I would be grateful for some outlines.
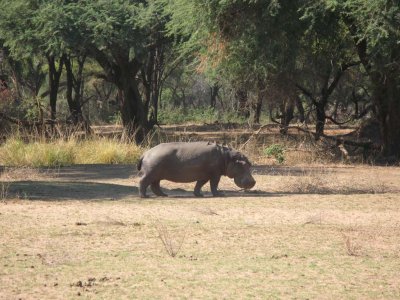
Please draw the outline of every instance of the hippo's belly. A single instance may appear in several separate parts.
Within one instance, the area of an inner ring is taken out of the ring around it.
[[[176,182],[180,182],[185,183],[192,182],[200,180],[209,180],[211,175],[209,174],[214,173],[213,169],[208,166],[192,166],[189,165],[185,166],[177,166],[167,172],[162,172],[162,179],[171,181]]]

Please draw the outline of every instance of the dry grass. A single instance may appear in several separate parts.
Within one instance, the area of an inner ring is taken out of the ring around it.
[[[347,254],[350,256],[359,256],[360,254],[361,246],[357,245],[351,237],[345,234],[343,234],[343,237]]]
[[[125,164],[134,163],[138,160],[142,153],[143,149],[131,143],[122,142],[115,139],[99,138],[101,139],[88,140],[80,142],[77,145],[75,151],[74,163],[83,164],[97,164],[95,163],[114,164],[123,163]]]
[[[40,139],[35,139],[27,143],[17,137],[6,140],[6,143],[0,146],[0,165],[23,167],[57,167],[75,164],[89,164],[100,163],[105,164],[128,163],[132,163],[136,162],[142,153],[143,149],[135,145],[117,139],[99,138],[89,139],[80,141],[72,138],[66,140],[62,139],[47,141]]]
[[[258,168],[255,176],[257,183],[254,192],[236,192],[232,180],[224,177],[219,186],[228,196],[221,198],[209,198],[209,186],[204,187],[206,198],[192,198],[193,184],[161,183],[171,197],[142,199],[137,197],[137,179],[131,166],[99,166],[61,167],[55,177],[44,178],[41,172],[31,175],[32,181],[26,182],[22,175],[31,171],[8,170],[1,175],[10,179],[9,195],[19,189],[31,195],[34,201],[10,201],[0,204],[0,299],[74,299],[79,297],[109,299],[171,299],[182,298],[211,299],[281,298],[344,299],[398,299],[400,295],[400,280],[398,274],[400,267],[400,190],[400,173],[397,168],[333,166],[303,168]],[[296,181],[318,183],[319,189],[312,186],[295,191]],[[383,187],[384,193],[375,193]]]
[[[0,182],[0,201],[4,201],[8,199],[8,193],[10,185],[10,183],[8,182],[2,182],[4,181]]]
[[[233,197],[225,198],[141,200],[131,197],[118,201],[15,202],[1,207],[0,227],[3,233],[1,246],[0,298],[72,299],[80,295],[89,298],[224,298],[290,297],[303,298],[324,298],[329,285],[329,298],[396,299],[400,292],[398,275],[400,248],[399,224],[400,212],[394,194],[360,196],[356,195],[339,196],[329,195],[290,195],[283,197]],[[192,208],[204,206],[219,210],[217,215],[207,215]],[[303,225],[311,216],[317,216],[323,211],[323,221]],[[151,217],[157,218],[164,229],[155,227]],[[174,242],[171,254],[166,254],[169,242]],[[165,242],[160,242],[160,235],[164,237]]]
[[[316,166],[309,168],[310,167],[286,168],[283,172],[287,176],[276,176],[277,172],[281,173],[282,168],[272,167],[270,173],[273,177],[271,179],[275,188],[283,192],[298,193],[307,194],[305,193],[318,194],[379,194],[389,192],[393,190],[394,186],[384,181],[383,177],[373,172],[365,172],[371,167],[367,167],[359,174],[354,174],[349,167],[347,171],[338,173],[336,168],[332,168],[328,166]],[[342,170],[347,170],[344,166]],[[296,172],[292,173],[295,168]]]

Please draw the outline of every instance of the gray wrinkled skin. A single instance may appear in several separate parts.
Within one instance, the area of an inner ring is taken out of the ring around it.
[[[237,151],[224,146],[219,145],[206,142],[176,142],[172,143],[163,143],[156,146],[145,152],[139,161],[137,167],[139,171],[140,180],[139,193],[141,197],[147,197],[146,192],[147,187],[150,186],[154,194],[158,196],[168,196],[160,189],[160,181],[165,180],[176,182],[197,182],[194,191],[195,196],[202,197],[201,190],[203,185],[210,181],[210,186],[213,196],[219,196],[223,195],[218,191],[218,184],[222,175],[233,178],[236,185],[241,188],[248,189],[252,188],[256,182],[250,172],[251,164],[246,156]]]

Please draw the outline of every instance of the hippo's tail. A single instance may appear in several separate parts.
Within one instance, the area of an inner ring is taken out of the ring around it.
[[[143,156],[141,157],[140,158],[137,164],[137,170],[140,171],[142,166]]]

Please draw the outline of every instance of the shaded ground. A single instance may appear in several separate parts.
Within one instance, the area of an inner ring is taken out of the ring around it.
[[[241,191],[234,185],[232,180],[223,177],[219,186],[228,197],[260,197],[283,194],[313,193],[336,194],[352,194],[400,192],[400,173],[397,168],[377,167],[359,167],[345,166],[337,167],[333,166],[293,167],[260,165],[253,168],[253,173],[257,181],[256,187],[250,191]],[[65,167],[57,169],[43,169],[35,172],[30,180],[23,180],[23,178],[13,178],[8,191],[11,197],[33,200],[117,200],[138,195],[138,180],[136,167],[132,165],[76,165],[69,167]],[[165,192],[171,197],[192,197],[194,183],[182,184],[163,181],[162,186]],[[203,188],[206,192],[206,196],[211,197],[208,185]],[[32,170],[27,168],[27,178]]]
[[[178,298],[203,299],[217,298],[234,299],[242,298],[395,299],[400,298],[400,189],[400,168],[359,166],[309,166],[300,167],[256,166],[254,172],[257,182],[255,191],[240,192],[230,179],[224,178],[219,186],[228,196],[220,198],[210,198],[209,186],[205,187],[206,198],[192,198],[193,184],[178,184],[162,182],[164,189],[171,197],[142,199],[137,197],[137,179],[134,165],[85,165],[47,170],[5,170],[0,178],[2,185],[7,184],[8,199],[0,203],[0,299],[78,299],[83,297],[97,299],[174,299]]]

